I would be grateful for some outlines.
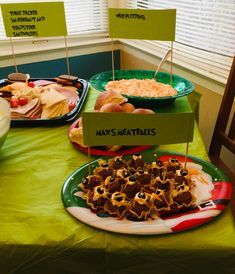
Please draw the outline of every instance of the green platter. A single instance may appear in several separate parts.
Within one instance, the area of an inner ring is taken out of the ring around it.
[[[157,97],[145,97],[122,95],[127,97],[129,102],[133,104],[137,107],[160,107],[168,105],[173,103],[177,98],[185,96],[189,94],[194,91],[194,86],[192,82],[184,78],[174,74],[172,76],[172,87],[176,89],[179,93],[175,96],[161,97],[155,98]],[[128,79],[134,79],[132,78],[141,79],[152,79],[155,71],[149,70],[115,70],[114,74],[115,76],[115,80]],[[97,90],[101,92],[105,91],[105,87],[108,82],[113,80],[113,71],[104,71],[106,72],[99,73],[90,78],[90,85]],[[156,79],[159,82],[166,84],[170,84],[171,78],[170,73],[164,72],[158,72]]]

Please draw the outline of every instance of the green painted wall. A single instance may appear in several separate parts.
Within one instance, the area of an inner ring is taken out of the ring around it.
[[[99,73],[103,71],[112,70],[112,56],[111,52],[104,52],[72,57],[69,58],[70,72],[71,75],[74,75],[84,79],[88,79],[95,74]],[[52,78],[62,74],[67,74],[67,65],[65,57],[60,59],[31,63],[17,66],[19,72],[25,73],[29,73],[32,78]],[[0,79],[5,79],[9,73],[15,72],[14,66],[10,66],[1,68],[0,69]],[[120,50],[114,51],[115,65],[115,69],[120,69]]]

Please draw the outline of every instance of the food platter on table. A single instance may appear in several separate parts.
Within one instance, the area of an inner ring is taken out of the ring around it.
[[[84,146],[83,131],[83,126],[82,117],[78,118],[70,127],[68,133],[68,137],[70,141],[77,149],[86,153],[90,153],[91,155],[106,156],[127,155],[135,153],[140,152],[151,147],[151,146],[147,145],[137,146],[122,146],[118,145],[104,146],[91,146],[88,152],[88,147]],[[118,113],[128,113],[132,115],[139,114],[139,113],[147,115],[156,113],[153,110],[144,108],[134,108],[136,107],[127,101],[129,100],[118,92],[114,91],[104,91],[106,92],[99,93],[94,103],[94,107],[92,111],[95,113],[100,112],[105,113],[103,112],[109,113],[113,112]]]
[[[11,107],[11,125],[25,125],[23,126],[31,125],[53,125],[66,123],[74,120],[81,109],[83,105],[88,92],[89,85],[87,81],[74,76],[63,75],[53,78],[31,78],[29,77],[24,81],[20,78],[26,74],[14,73],[12,75],[20,75],[19,80],[10,81],[9,78],[0,80],[0,96],[8,101]],[[72,79],[70,82],[67,78]]]
[[[83,191],[85,182],[90,182],[86,178],[88,178],[89,170],[88,163],[74,171],[65,181],[61,192],[61,196],[65,209],[75,218],[87,224],[97,228],[109,231],[128,234],[137,234],[141,235],[173,233],[190,229],[206,223],[219,215],[226,207],[230,200],[232,188],[229,180],[220,169],[209,162],[193,156],[188,156],[186,167],[192,181],[192,197],[194,197],[194,203],[186,206],[180,207],[175,210],[171,208],[168,212],[166,211],[161,214],[150,215],[144,219],[133,220],[124,215],[121,218],[105,213],[90,208],[87,203],[88,201]],[[184,165],[185,155],[170,151],[161,151],[150,149],[141,153],[141,157],[149,164],[159,160],[165,163],[175,159]],[[110,157],[103,157],[102,159],[98,159],[90,163],[90,171],[91,176],[96,168],[102,166],[99,164],[103,161],[109,161]],[[130,160],[132,156],[122,156],[125,161]],[[83,190],[81,187],[83,184]]]
[[[172,76],[172,86],[177,92],[177,94],[172,96],[157,97],[135,96],[123,94],[122,95],[128,98],[128,101],[133,104],[137,107],[160,107],[165,106],[171,104],[178,98],[189,95],[194,89],[193,83],[186,79],[177,75],[168,73],[169,72],[158,72],[156,79],[152,81],[155,82],[170,85],[168,86],[170,89],[171,78]],[[129,79],[146,80],[144,79],[152,80],[154,75],[154,71],[150,70],[141,70],[135,69],[137,70],[114,70],[114,80],[116,81],[124,79]],[[105,71],[92,76],[89,82],[92,87],[101,92],[106,90],[106,85],[111,81],[113,81],[113,71]]]
[[[115,146],[111,146],[108,148],[104,146],[90,147],[90,154],[96,156],[111,156],[124,155],[128,155],[140,152],[147,149],[151,148],[151,146],[149,145],[143,145],[141,146],[123,146],[119,148],[121,149],[116,150],[112,150],[112,148],[115,149]],[[88,147],[84,146],[81,145],[75,142],[74,142],[70,139],[71,142],[74,146],[78,150],[88,154]],[[68,134],[70,134],[71,130],[79,127],[80,118],[76,120],[75,120],[71,126],[70,126]]]

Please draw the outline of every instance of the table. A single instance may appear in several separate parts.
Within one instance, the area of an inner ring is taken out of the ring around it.
[[[67,177],[77,168],[89,160],[87,156],[74,148],[67,137],[70,124],[60,126],[11,128],[7,139],[0,152],[0,274],[16,273],[29,274],[47,273],[51,274],[90,273],[200,273],[235,273],[235,230],[231,212],[229,207],[219,216],[210,222],[194,229],[175,234],[147,236],[127,235],[103,231],[89,226],[75,219],[64,210],[60,195],[62,186]],[[204,159],[208,159],[203,142],[196,124],[195,123],[194,140],[189,147],[190,154]],[[84,110],[91,110],[97,93],[90,89]],[[185,144],[161,145],[160,149],[167,149],[181,152],[185,152]]]

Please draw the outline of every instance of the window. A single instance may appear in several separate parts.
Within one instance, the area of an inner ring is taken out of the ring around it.
[[[232,58],[235,53],[235,0],[128,0],[124,1],[102,0],[89,0],[85,1],[77,0],[64,0],[68,34],[68,38],[72,45],[78,45],[78,39],[82,40],[86,43],[94,38],[93,43],[103,42],[108,36],[108,2],[113,7],[123,5],[122,8],[157,9],[173,8],[177,10],[176,29],[176,41],[174,42],[173,63],[222,83],[226,82],[232,61]],[[144,51],[161,57],[169,46],[169,42],[138,40],[125,39],[121,41]],[[0,42],[1,50],[0,55],[11,55],[11,50],[9,44],[9,39],[5,37],[5,33],[0,10]],[[20,39],[15,41],[13,46],[17,47],[17,53],[29,51],[35,51],[42,50],[43,44],[33,44],[32,48],[32,38],[26,38],[31,42],[26,47]],[[62,47],[65,46],[61,38],[49,38],[50,44],[45,44],[44,50]],[[55,2],[61,0],[14,0],[14,2],[45,2],[50,1]],[[0,4],[5,3],[12,3],[13,0],[0,0]]]
[[[107,36],[108,23],[108,11],[107,13],[108,5],[108,0],[89,0],[85,1],[77,0],[63,0],[64,3],[66,18],[67,29],[68,35],[83,35],[102,34]],[[15,1],[9,0],[0,0],[0,4],[10,3],[15,2],[13,3],[40,2],[58,2],[61,0],[13,0]],[[2,19],[0,19],[0,40],[6,39],[5,32]],[[0,18],[2,18],[1,13],[0,9]]]
[[[231,66],[232,58],[235,53],[235,0],[149,0],[129,0],[125,2],[127,8],[151,9],[161,9],[174,8],[177,10],[176,29],[176,40],[174,43],[174,62],[199,73],[221,82],[226,82],[227,77]],[[157,41],[133,41],[131,42],[137,46],[152,48],[156,53],[156,49],[169,47],[169,43]]]

